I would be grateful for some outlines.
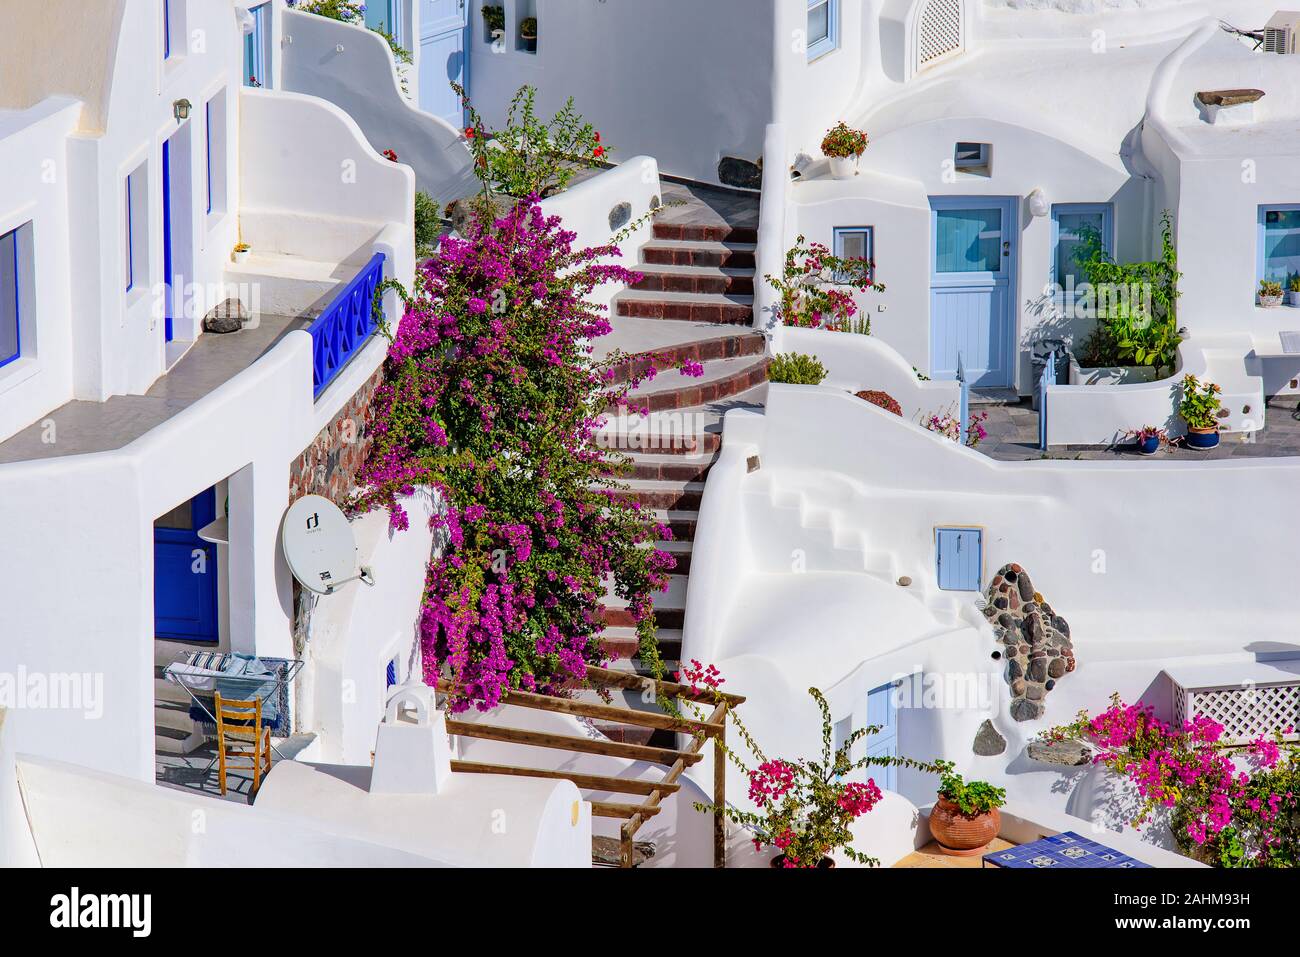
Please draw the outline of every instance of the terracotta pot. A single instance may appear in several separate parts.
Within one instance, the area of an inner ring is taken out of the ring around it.
[[[972,856],[983,853],[988,844],[997,836],[1000,828],[1000,812],[996,809],[976,815],[965,815],[956,805],[940,795],[928,818],[931,834],[944,853],[962,856]]]
[[[817,869],[833,869],[837,866],[833,858],[823,857],[817,866]],[[784,869],[785,854],[781,854],[772,858],[769,866],[773,868]]]

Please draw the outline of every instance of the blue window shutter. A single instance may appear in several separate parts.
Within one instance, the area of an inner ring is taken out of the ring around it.
[[[869,691],[867,705],[867,724],[880,727],[880,731],[865,738],[864,755],[874,757],[898,757],[898,739],[897,712],[895,698],[895,685],[891,682]],[[867,777],[874,780],[879,787],[889,790],[897,790],[897,768],[868,766],[865,771]]]
[[[970,528],[941,528],[936,530],[936,576],[941,590],[980,591],[982,584],[982,530]]]
[[[397,684],[396,665],[396,661],[390,661],[387,666],[386,671],[386,687],[391,688]]]

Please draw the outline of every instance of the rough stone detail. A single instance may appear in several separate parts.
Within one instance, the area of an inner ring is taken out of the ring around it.
[[[1005,752],[1007,745],[1006,739],[997,731],[990,720],[986,719],[977,730],[973,745],[973,750],[976,755],[983,756],[995,756]]]
[[[610,230],[615,232],[627,225],[631,221],[632,215],[632,205],[628,202],[621,202],[614,206],[609,213],[608,221]]]
[[[1069,767],[1086,765],[1091,759],[1092,753],[1090,746],[1076,740],[1069,739],[1058,741],[1032,741],[1027,748],[1028,757],[1034,760],[1050,764]]]
[[[382,367],[349,399],[332,420],[290,465],[290,503],[308,494],[321,495],[340,505],[356,490],[356,476],[368,453],[373,441],[370,431],[371,407],[375,392],[384,377]]]
[[[762,170],[759,164],[739,158],[727,156],[722,158],[718,167],[719,182],[727,186],[739,188],[758,190],[762,188]]]
[[[203,319],[202,327],[205,332],[222,334],[240,331],[249,317],[247,312],[241,301],[234,298],[225,300],[210,310]]]
[[[1076,668],[1069,626],[1051,607],[1035,589],[1029,576],[1020,565],[1012,563],[1003,567],[990,583],[984,612],[1000,642],[1007,662],[1005,676],[1012,692],[1011,717],[1017,721],[1036,720],[1044,713],[1047,694],[1055,687],[1057,680]]]

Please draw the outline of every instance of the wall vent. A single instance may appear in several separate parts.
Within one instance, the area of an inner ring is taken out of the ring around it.
[[[916,71],[921,71],[962,52],[965,46],[964,0],[925,0],[916,23]]]

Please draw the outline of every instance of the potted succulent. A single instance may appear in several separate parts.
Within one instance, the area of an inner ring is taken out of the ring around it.
[[[839,180],[849,179],[857,174],[857,164],[869,141],[866,132],[851,128],[845,122],[841,121],[826,133],[821,144],[821,150],[829,159],[832,178]]]
[[[1169,439],[1165,430],[1154,426],[1144,426],[1140,429],[1131,430],[1126,433],[1126,437],[1133,439],[1140,454],[1148,455],[1155,454],[1163,444]]]
[[[1258,296],[1260,306],[1264,308],[1275,308],[1281,305],[1284,297],[1282,283],[1262,279]]]
[[[1288,287],[1287,302],[1289,306],[1296,307],[1300,307],[1300,275],[1296,275],[1290,279]]]
[[[520,24],[520,37],[523,43],[524,49],[528,52],[536,52],[537,48],[538,28],[536,17],[525,17]]]
[[[748,774],[748,796],[757,811],[743,811],[731,804],[720,807],[696,802],[695,809],[707,813],[719,813],[751,833],[755,851],[767,846],[779,852],[769,862],[772,868],[835,868],[832,854],[838,852],[856,863],[874,867],[879,861],[852,848],[851,824],[869,811],[884,797],[874,780],[856,772],[871,767],[907,767],[936,772],[939,766],[893,756],[865,756],[853,761],[851,751],[862,737],[880,732],[880,727],[868,726],[854,731],[838,749],[832,749],[833,730],[828,703],[817,688],[808,689],[822,713],[822,749],[820,760],[793,759],[768,759],[742,727],[740,736],[759,763],[751,770],[732,749],[722,746],[727,759]]]
[[[233,247],[232,254],[232,261],[236,264],[242,264],[247,261],[251,253],[251,247],[248,243],[240,242]]]
[[[931,833],[943,853],[959,856],[973,856],[981,853],[998,834],[1000,827],[1000,814],[998,809],[1005,804],[1005,790],[982,781],[965,782],[952,762],[939,761],[940,783],[936,803],[930,813],[929,824]]]
[[[1186,445],[1190,448],[1204,450],[1215,448],[1219,443],[1218,419],[1221,406],[1220,395],[1221,389],[1218,385],[1209,382],[1201,383],[1194,375],[1185,375],[1181,384],[1182,397],[1177,410],[1187,425]]]

